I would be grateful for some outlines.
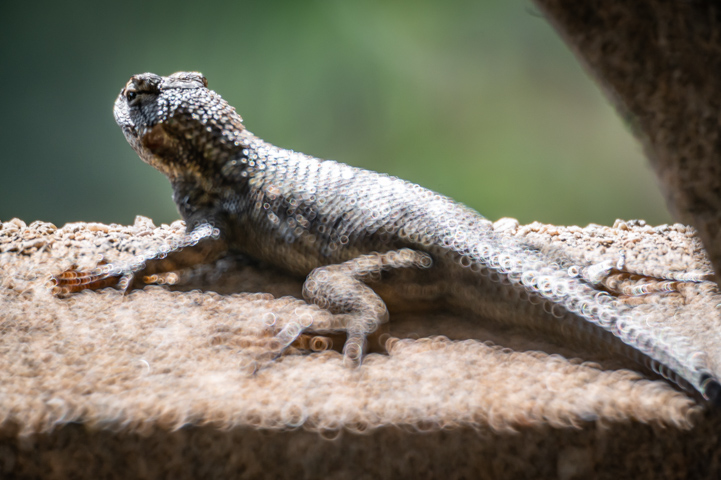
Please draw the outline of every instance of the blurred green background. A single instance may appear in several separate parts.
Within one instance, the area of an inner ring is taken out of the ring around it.
[[[113,99],[132,74],[148,71],[166,75],[179,70],[199,70],[207,76],[210,86],[236,107],[250,130],[276,145],[399,176],[448,195],[471,206],[493,220],[503,216],[561,224],[611,223],[615,218],[643,218],[654,224],[671,220],[638,144],[539,11],[528,1],[496,1],[238,2],[127,1],[115,3],[83,1],[69,2],[5,2],[0,20],[0,50],[2,110],[0,117],[0,221],[18,217],[28,222],[39,219],[60,225],[72,220],[131,223],[137,214],[151,216],[158,225],[178,219],[167,179],[138,159],[112,121]]]

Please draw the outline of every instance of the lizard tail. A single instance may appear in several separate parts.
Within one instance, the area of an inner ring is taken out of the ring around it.
[[[721,384],[715,375],[711,374],[705,353],[689,338],[679,333],[647,321],[642,311],[637,311],[606,291],[596,289],[592,284],[550,263],[541,253],[509,239],[494,238],[487,232],[470,255],[473,259],[498,272],[506,275],[510,283],[519,285],[556,305],[561,305],[569,312],[610,333],[635,350],[664,368],[655,368],[661,375],[682,386],[686,382],[713,404],[721,406]]]
[[[705,398],[713,405],[718,408],[721,408],[721,384],[718,380],[714,378],[709,374],[703,374],[701,378],[702,392]]]

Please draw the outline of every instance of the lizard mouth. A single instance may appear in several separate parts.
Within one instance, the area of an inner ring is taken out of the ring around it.
[[[127,139],[133,138],[137,138],[137,132],[135,126],[130,117],[128,104],[125,98],[125,88],[123,88],[115,102],[114,109],[114,115],[117,126],[120,126]]]

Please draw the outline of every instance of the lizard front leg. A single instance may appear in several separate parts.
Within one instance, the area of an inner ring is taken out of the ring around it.
[[[153,275],[177,270],[204,263],[208,263],[221,257],[227,250],[227,244],[220,234],[219,229],[208,223],[201,223],[189,233],[145,255],[138,256],[132,261],[127,263],[99,265],[93,269],[85,271],[70,269],[52,277],[53,293],[58,296],[64,296],[86,290],[95,290],[107,287],[119,287],[127,292],[140,287]]]
[[[308,301],[341,316],[347,336],[343,351],[345,363],[350,366],[359,366],[365,350],[366,336],[376,330],[379,325],[387,321],[388,311],[384,302],[366,283],[380,281],[382,272],[400,268],[430,268],[433,262],[428,254],[410,249],[401,249],[394,251],[364,255],[346,262],[317,268],[308,275],[303,287],[304,298]]]

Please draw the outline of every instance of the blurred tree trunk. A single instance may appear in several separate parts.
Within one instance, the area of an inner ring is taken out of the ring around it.
[[[718,278],[721,271],[721,142],[719,114],[721,110],[721,3],[710,0],[613,0],[534,0],[590,72],[595,76],[644,145],[647,156],[651,161],[672,214],[679,221],[692,224],[698,231],[711,258]],[[613,190],[613,185],[609,185],[609,195]]]

